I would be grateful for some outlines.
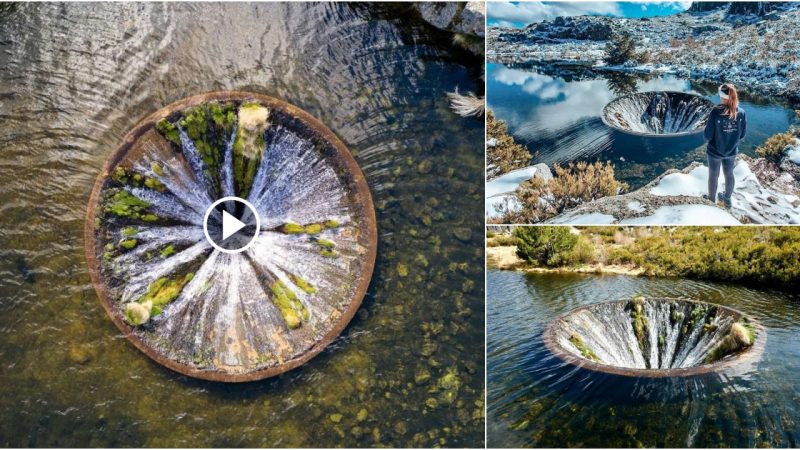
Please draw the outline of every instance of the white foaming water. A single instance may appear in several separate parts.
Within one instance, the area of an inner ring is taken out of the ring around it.
[[[639,93],[619,98],[608,105],[604,115],[609,124],[623,130],[649,134],[669,134],[696,131],[705,125],[705,121],[713,105],[706,99],[688,94],[674,94],[666,92],[657,93]]]
[[[264,153],[253,183],[248,199],[262,214],[262,227],[269,228],[286,222],[309,223],[331,219],[348,217],[349,213],[345,201],[345,192],[333,168],[323,162],[320,155],[315,152],[310,142],[302,140],[295,134],[281,126],[276,126],[267,131],[267,149]]]
[[[345,312],[355,291],[365,249],[360,244],[344,182],[326,159],[310,141],[281,125],[273,123],[265,134],[265,147],[247,199],[255,206],[262,225],[258,238],[248,250],[239,254],[223,254],[209,245],[203,233],[204,213],[214,198],[237,195],[233,174],[233,147],[237,126],[226,141],[218,176],[219,187],[214,186],[194,143],[183,129],[179,129],[182,153],[164,162],[156,153],[146,154],[132,165],[139,174],[159,180],[166,188],[161,192],[144,187],[125,188],[133,195],[149,203],[148,211],[158,216],[163,223],[136,227],[137,246],[113,259],[113,272],[123,280],[115,290],[122,303],[136,301],[146,294],[151,284],[161,278],[179,282],[191,271],[193,276],[161,313],[136,330],[143,340],[170,358],[190,363],[200,368],[214,368],[239,373],[277,364],[298,356],[329,332],[333,323]],[[279,284],[302,304],[308,314],[299,328],[289,328],[272,291]],[[322,230],[318,235],[286,234],[274,230],[289,222],[303,225],[337,220],[339,227]],[[330,254],[320,243],[321,238],[334,244]],[[170,245],[174,246],[172,254],[161,252]],[[160,166],[160,175],[153,170],[153,162]],[[122,239],[121,230],[115,230],[116,239]],[[300,287],[298,279],[313,288]]]

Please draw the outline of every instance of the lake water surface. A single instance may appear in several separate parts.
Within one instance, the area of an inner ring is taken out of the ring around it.
[[[614,135],[600,118],[603,107],[614,98],[634,92],[667,90],[696,93],[718,103],[717,85],[693,82],[668,75],[659,76],[615,73],[601,74],[583,69],[573,71],[527,65],[507,65],[490,62],[487,66],[487,106],[495,112],[497,118],[506,121],[510,134],[535,154],[534,161],[551,165],[583,160],[611,161],[615,164],[617,178],[630,184],[632,188],[641,187],[670,168],[683,169],[694,161],[705,161],[705,147],[675,149],[658,142],[644,142],[641,149],[626,142],[616,142]],[[739,98],[748,118],[747,135],[740,145],[740,152],[755,157],[755,148],[776,133],[785,132],[793,124],[798,123],[794,110],[777,99],[753,97],[743,90]],[[662,154],[653,158],[645,153]]]

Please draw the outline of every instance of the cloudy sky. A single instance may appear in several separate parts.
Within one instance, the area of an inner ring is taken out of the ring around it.
[[[514,2],[491,2],[487,3],[488,24],[493,26],[522,27],[533,22],[538,22],[560,16],[591,15],[601,15],[619,17],[649,17],[673,14],[684,11],[691,5],[691,1],[669,2],[607,2],[603,1],[591,2],[557,2],[536,1]]]

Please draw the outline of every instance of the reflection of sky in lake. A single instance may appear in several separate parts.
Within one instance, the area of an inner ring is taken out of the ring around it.
[[[615,142],[612,134],[600,119],[603,107],[613,99],[627,92],[640,91],[667,90],[690,92],[703,95],[715,102],[719,102],[715,85],[702,85],[668,75],[651,77],[624,74],[580,80],[570,80],[538,73],[533,69],[510,68],[500,64],[487,64],[487,103],[498,118],[507,122],[510,133],[534,153],[538,152],[534,162],[543,162],[550,165],[577,160],[610,160],[615,162],[618,177],[637,188],[670,168],[684,168],[692,162],[704,160],[704,148],[669,152],[662,148],[663,144],[644,143],[647,152],[631,147],[630,143]],[[748,116],[748,135],[739,147],[744,154],[754,155],[754,148],[773,134],[785,131],[795,119],[793,109],[745,97],[741,103]],[[648,157],[636,158],[648,152]]]

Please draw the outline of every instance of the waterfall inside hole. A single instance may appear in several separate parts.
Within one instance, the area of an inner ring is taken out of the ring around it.
[[[738,311],[722,306],[688,300],[638,297],[630,300],[599,303],[576,309],[554,320],[545,332],[545,341],[553,353],[566,359],[597,363],[592,366],[600,370],[604,367],[619,369],[614,373],[625,373],[626,368],[638,371],[652,369],[668,372],[673,369],[693,369],[725,362],[749,352],[765,339],[757,324]]]

